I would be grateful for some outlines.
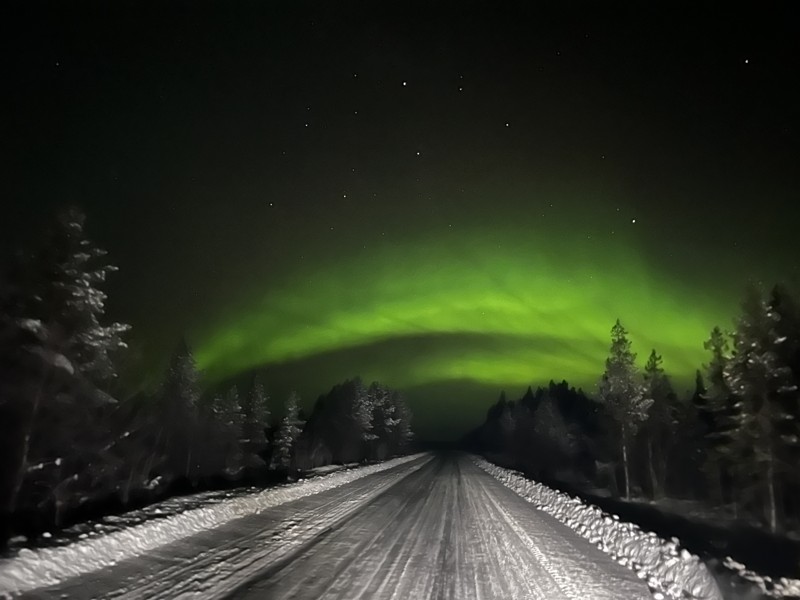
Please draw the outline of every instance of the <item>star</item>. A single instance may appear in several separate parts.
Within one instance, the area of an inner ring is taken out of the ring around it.
[[[402,83],[402,87],[403,85],[404,87],[407,86],[407,82],[405,81],[403,81]]]
[[[633,225],[634,224],[636,223],[636,219],[634,217],[632,220]]]

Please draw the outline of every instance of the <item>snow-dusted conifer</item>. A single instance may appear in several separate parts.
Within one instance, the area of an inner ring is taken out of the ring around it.
[[[731,355],[730,336],[717,327],[713,327],[709,338],[704,344],[704,348],[711,353],[711,359],[705,366],[705,390],[700,397],[699,413],[704,420],[707,431],[706,435],[707,451],[703,468],[709,480],[710,487],[714,490],[720,502],[724,501],[726,495],[727,481],[732,478],[735,485],[737,476],[733,470],[736,460],[732,450],[742,406],[735,399],[725,378],[725,370]],[[736,507],[736,497],[732,499]]]
[[[536,409],[533,416],[534,421],[533,430],[537,440],[541,442],[544,449],[555,453],[555,457],[570,457],[575,453],[577,438],[575,432],[567,423],[555,404],[554,398],[545,398]]]
[[[625,482],[625,497],[630,498],[630,484],[629,451],[632,440],[642,423],[646,420],[652,400],[644,397],[642,386],[638,381],[638,374],[635,364],[636,354],[632,352],[627,332],[618,319],[611,331],[612,342],[609,356],[606,361],[606,367],[599,386],[601,397],[612,417],[620,428],[620,441]]]
[[[265,430],[269,423],[270,413],[268,406],[269,399],[260,376],[256,375],[253,380],[253,384],[249,394],[242,398],[244,460],[247,466],[254,466],[263,465],[262,455],[268,446]]]
[[[35,293],[37,320],[44,324],[59,341],[60,350],[81,373],[96,381],[106,381],[117,376],[111,357],[114,352],[126,347],[121,335],[129,330],[129,325],[118,323],[102,324],[107,296],[101,289],[108,274],[117,271],[117,267],[104,262],[105,251],[95,246],[85,235],[85,215],[76,209],[70,209],[61,215],[47,245],[38,260],[42,275]]]
[[[353,418],[361,432],[361,436],[362,440],[369,442],[377,438],[376,434],[373,431],[373,422],[374,402],[375,398],[371,395],[369,390],[364,386],[360,379],[355,380],[355,396],[352,407],[353,413]]]
[[[203,442],[199,437],[198,403],[200,399],[199,374],[194,358],[186,342],[182,340],[171,359],[159,393],[162,411],[164,411],[163,434],[158,437],[163,440],[168,468],[173,474],[192,478],[198,475],[197,451]]]
[[[734,351],[724,368],[724,380],[735,399],[736,413],[733,418],[730,449],[736,461],[741,484],[761,487],[768,525],[773,533],[778,527],[777,484],[781,469],[786,467],[781,462],[783,444],[794,442],[781,436],[783,424],[794,418],[783,400],[787,395],[796,397],[797,389],[791,369],[781,358],[781,345],[787,341],[776,329],[781,317],[761,294],[753,290],[747,295],[734,337]]]
[[[664,493],[667,465],[670,448],[673,442],[673,431],[677,424],[677,419],[674,392],[670,382],[662,366],[662,358],[653,348],[644,369],[644,397],[653,401],[652,405],[649,410],[644,429],[646,440],[648,464],[648,471],[653,497],[659,497]]]
[[[296,392],[292,392],[287,400],[285,413],[276,437],[274,459],[274,466],[284,470],[289,470],[293,464],[294,448],[296,442],[302,431],[304,423],[299,417],[299,397]]]
[[[402,449],[412,441],[414,435],[411,426],[413,415],[404,398],[400,392],[394,391],[391,396],[392,403],[395,407],[394,415],[398,422],[394,430],[394,434],[396,450]]]
[[[383,460],[388,453],[393,451],[392,445],[395,431],[401,422],[393,393],[390,389],[377,382],[373,382],[368,390],[372,412],[372,419],[370,432],[371,440],[370,446],[373,459]]]
[[[242,413],[237,386],[233,385],[224,395],[215,395],[212,404],[212,408],[218,432],[220,446],[224,456],[225,469],[229,474],[238,471],[242,463],[242,443],[244,418]]]

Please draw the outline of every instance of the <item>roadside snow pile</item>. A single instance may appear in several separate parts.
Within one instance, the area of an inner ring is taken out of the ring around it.
[[[598,508],[526,478],[517,472],[499,467],[479,457],[474,457],[477,465],[538,508],[554,517],[612,557],[619,563],[635,571],[640,578],[647,581],[656,598],[708,600],[721,600],[722,596],[712,576],[698,557],[679,547],[677,537],[667,542],[653,533],[643,531],[634,524],[620,521],[618,516],[605,513]]]
[[[356,468],[359,466],[359,463],[347,463],[343,465],[339,464],[335,464],[318,467],[310,469],[306,472],[309,476],[317,476],[334,472],[346,470]]]
[[[66,546],[43,548],[36,550],[22,549],[16,557],[0,560],[0,598],[42,587],[54,585],[75,576],[101,569],[195,534],[215,528],[235,519],[258,513],[278,505],[345,485],[358,479],[419,459],[423,453],[394,459],[383,463],[337,472],[227,500],[213,505],[194,509],[166,518],[153,520],[103,536],[79,541]]]
[[[800,580],[784,578],[775,579],[768,576],[764,576],[747,569],[744,564],[737,562],[732,557],[727,557],[722,564],[728,569],[735,572],[742,578],[756,585],[764,595],[775,598],[794,597],[800,597]]]

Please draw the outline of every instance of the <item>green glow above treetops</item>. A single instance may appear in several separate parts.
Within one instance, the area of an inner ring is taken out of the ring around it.
[[[266,365],[289,365],[321,355],[333,356],[348,350],[375,347],[355,365],[342,358],[341,378],[356,374],[401,388],[458,380],[511,389],[563,378],[592,390],[603,368],[612,324],[618,316],[629,330],[641,363],[653,347],[663,355],[666,369],[677,379],[687,383],[706,357],[702,345],[713,325],[728,323],[739,298],[709,298],[645,262],[632,235],[611,237],[600,242],[587,235],[580,239],[550,231],[547,235],[525,234],[517,227],[487,231],[474,227],[396,237],[394,242],[369,243],[359,252],[333,253],[310,264],[297,264],[290,273],[261,287],[254,283],[247,300],[198,333],[195,339],[198,363],[214,380]]]

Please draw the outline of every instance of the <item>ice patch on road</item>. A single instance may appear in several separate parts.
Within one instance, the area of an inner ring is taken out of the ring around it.
[[[634,524],[622,521],[615,515],[610,515],[595,506],[526,478],[517,472],[499,467],[479,457],[474,457],[476,464],[488,473],[541,510],[549,514],[614,558],[618,563],[635,571],[639,577],[647,581],[656,598],[707,600],[722,600],[722,596],[712,576],[698,557],[679,547],[678,539],[664,540],[653,533],[644,531]]]
[[[154,520],[103,536],[79,541],[70,545],[36,550],[22,549],[15,558],[0,560],[0,597],[60,583],[72,577],[109,567],[167,544],[220,526],[235,519],[258,513],[269,508],[344,485],[356,480],[418,459],[425,454],[416,454],[354,469],[341,471],[227,500],[214,505],[191,510],[166,518]]]

